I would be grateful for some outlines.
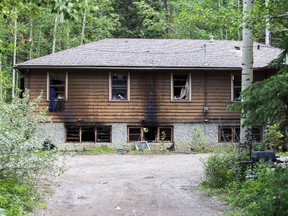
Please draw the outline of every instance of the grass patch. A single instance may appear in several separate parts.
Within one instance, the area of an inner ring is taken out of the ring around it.
[[[0,215],[11,216],[23,216],[30,215],[34,208],[36,208],[40,203],[40,195],[35,188],[28,184],[20,183],[16,181],[13,179],[2,179],[0,182]]]
[[[86,150],[77,152],[76,154],[79,155],[90,155],[105,154],[112,154],[116,152],[111,148],[106,145],[105,145],[91,149]]]

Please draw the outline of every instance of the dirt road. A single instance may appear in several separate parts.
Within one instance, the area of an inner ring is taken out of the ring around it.
[[[203,178],[203,169],[202,164],[198,159],[208,157],[204,154],[177,154],[175,155],[106,155],[84,156],[76,156],[70,159],[69,163],[70,169],[63,175],[54,179],[51,183],[51,187],[53,192],[47,199],[47,208],[36,213],[39,216],[45,215],[50,216],[159,216],[200,216],[221,215],[225,208],[225,206],[219,202],[204,196],[195,189]]]

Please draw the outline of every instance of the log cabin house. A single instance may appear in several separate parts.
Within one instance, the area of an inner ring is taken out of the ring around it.
[[[116,148],[126,146],[140,140],[147,140],[153,148],[159,148],[161,142],[167,148],[174,147],[176,151],[185,151],[195,148],[200,139],[210,145],[228,142],[238,142],[240,129],[240,113],[227,110],[227,105],[238,101],[241,90],[241,41],[178,40],[174,39],[105,39],[99,41],[83,45],[17,64],[15,68],[23,75],[25,88],[29,89],[32,98],[37,97],[43,90],[44,100],[40,105],[47,107],[47,113],[53,117],[53,122],[41,123],[39,131],[42,137],[46,136],[59,148],[65,148],[79,150],[104,145]],[[268,64],[279,55],[281,50],[254,42],[254,81],[262,80],[276,73],[269,69]],[[253,135],[256,141],[261,141],[263,134],[262,125],[253,127]]]

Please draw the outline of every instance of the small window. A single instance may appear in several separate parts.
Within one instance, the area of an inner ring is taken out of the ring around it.
[[[97,142],[111,142],[111,127],[98,127],[97,130]]]
[[[161,141],[168,142],[172,142],[172,128],[168,127],[166,128],[159,128],[159,137],[160,135],[159,140]]]
[[[66,72],[48,72],[47,75],[47,101],[49,101],[49,111],[51,112],[64,111],[65,107],[65,103],[63,102],[67,101],[67,89],[68,73]]]
[[[111,127],[109,126],[98,127],[86,125],[79,126],[73,125],[70,125],[66,126],[66,141],[69,142],[80,142],[78,143],[87,142],[111,142]]]
[[[129,86],[130,88],[129,73],[127,72],[117,72],[113,73],[110,73],[110,100],[115,101],[125,101],[129,100]]]
[[[171,79],[171,100],[176,101],[190,101],[191,99],[191,87],[190,89],[191,83],[190,73],[186,73],[184,74],[172,74]]]
[[[240,100],[241,88],[241,73],[234,73],[236,74],[232,74],[232,91],[231,89],[232,94],[231,96],[232,101],[240,101],[241,99]]]
[[[219,133],[218,138],[219,136],[219,142],[239,142],[240,140],[240,127],[230,126],[222,126],[224,127],[219,127]]]
[[[253,126],[252,129],[252,140],[257,142],[261,142],[262,140],[262,128],[260,127]]]
[[[132,127],[128,128],[128,135],[129,133],[128,140],[130,142],[141,141],[142,133],[142,129],[139,127]]]
[[[67,142],[80,142],[80,127],[78,126],[70,125],[72,126],[67,126],[66,129],[66,138]]]
[[[128,130],[128,142],[144,141],[157,143],[160,142],[164,141],[165,142],[173,142],[172,129],[174,128],[170,127],[158,127],[149,126],[145,127],[129,127]]]

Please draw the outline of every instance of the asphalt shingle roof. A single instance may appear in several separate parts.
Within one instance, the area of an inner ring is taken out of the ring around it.
[[[17,64],[15,68],[39,68],[62,67],[112,67],[151,68],[237,68],[241,68],[242,60],[241,61],[242,51],[242,41],[229,41],[221,40],[212,42],[208,40],[190,40],[168,39],[105,39],[99,41],[79,46],[52,54]],[[255,42],[253,46],[254,52],[254,68],[264,68],[281,53],[281,50],[273,47],[268,47],[262,44]]]

